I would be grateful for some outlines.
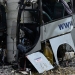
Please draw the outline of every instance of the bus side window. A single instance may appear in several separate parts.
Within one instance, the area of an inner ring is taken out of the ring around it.
[[[63,4],[60,2],[56,2],[54,9],[54,19],[56,19],[64,17],[65,12]]]

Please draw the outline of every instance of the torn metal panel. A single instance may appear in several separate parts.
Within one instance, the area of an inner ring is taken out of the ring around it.
[[[57,64],[60,64],[58,63],[57,52],[58,48],[61,44],[65,44],[66,43],[70,45],[73,49],[75,52],[75,49],[73,41],[71,35],[71,33],[69,33],[55,38],[53,38],[49,40],[54,54],[55,58]]]
[[[73,26],[72,17],[69,17],[55,21],[51,23],[49,23],[45,25],[41,26],[41,39],[42,41],[47,39],[53,37],[63,34],[68,33],[66,32],[71,32],[73,28]]]
[[[35,47],[30,51],[25,55],[27,55],[31,54],[37,51],[41,50],[41,45],[40,40],[41,42],[41,37],[40,37]]]
[[[44,73],[42,72],[47,71],[54,68],[53,67],[51,64],[42,53],[38,52],[35,53],[31,54],[27,56],[28,59],[33,65],[39,73]]]

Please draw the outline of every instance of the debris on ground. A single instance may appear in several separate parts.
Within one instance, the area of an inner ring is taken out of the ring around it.
[[[0,75],[71,75],[75,75],[75,67],[60,67],[59,65],[58,69],[51,70],[47,72],[45,72],[41,74],[35,73],[33,73],[29,74],[31,73],[27,74],[28,73],[24,71],[20,72],[22,71],[17,71],[13,70],[11,66],[3,66],[1,67],[0,68]],[[25,73],[26,74],[24,74],[24,73]]]
[[[75,57],[73,58],[72,59],[68,61],[64,61],[61,65],[62,66],[59,66],[55,68],[52,70],[42,73],[43,74],[34,73],[30,71],[29,73],[25,71],[14,70],[12,67],[12,65],[4,66],[0,66],[0,75],[75,75]],[[63,65],[66,63],[67,62],[67,65]]]

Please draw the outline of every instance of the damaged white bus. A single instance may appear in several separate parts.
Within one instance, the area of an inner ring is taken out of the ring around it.
[[[39,73],[41,73],[48,70],[53,69],[54,66],[55,68],[55,64],[60,65],[64,61],[74,57],[75,48],[74,45],[71,35],[71,32],[73,28],[73,14],[72,10],[73,6],[73,0],[20,0],[19,3],[19,7],[17,21],[17,46],[18,52],[19,64],[21,68],[25,68],[28,67],[32,69],[31,65],[29,65],[29,60],[36,69]],[[25,11],[28,11],[32,16],[31,22],[25,22],[25,17],[24,19]],[[70,57],[66,57],[68,56],[68,52]],[[21,21],[22,20],[24,21]]]

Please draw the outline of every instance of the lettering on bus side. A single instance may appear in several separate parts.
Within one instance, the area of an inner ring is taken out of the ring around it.
[[[72,21],[64,23],[63,23],[59,25],[58,26],[60,30],[62,30],[66,28],[71,28],[69,27],[73,25]]]

